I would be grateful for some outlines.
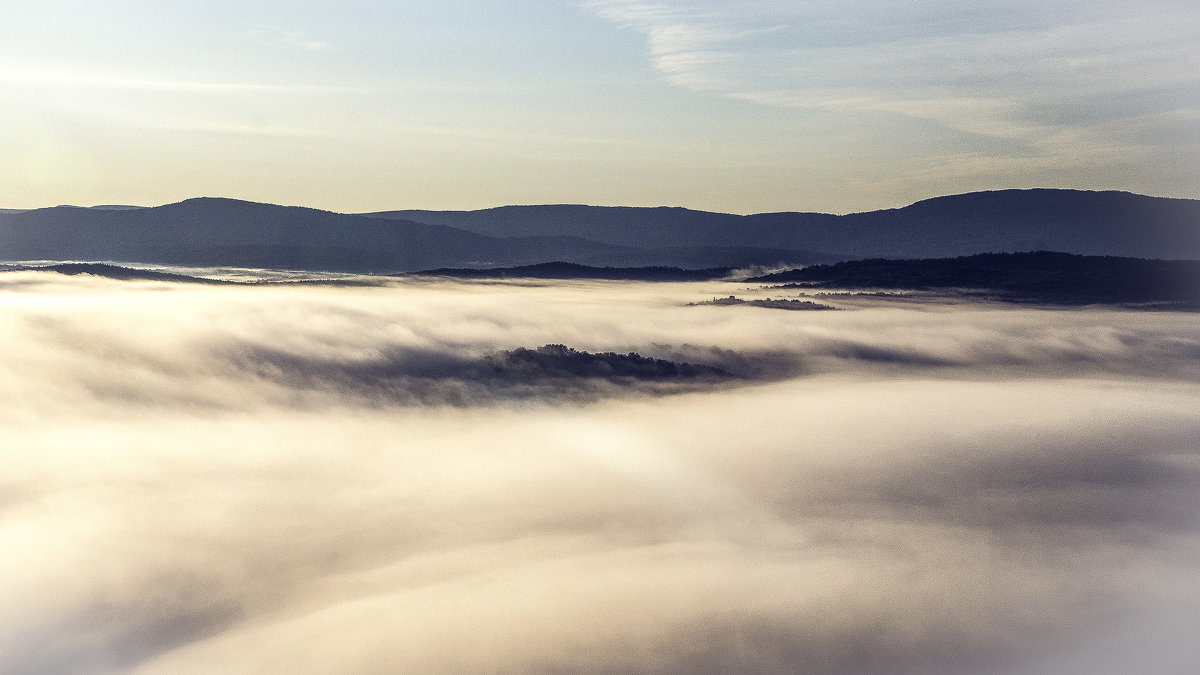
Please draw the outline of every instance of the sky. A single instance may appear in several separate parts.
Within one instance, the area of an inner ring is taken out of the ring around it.
[[[65,203],[158,205],[197,196],[221,196],[354,212],[407,208],[468,209],[513,204],[669,205],[738,213],[790,210],[842,213],[898,206],[941,194],[1016,187],[1119,189],[1161,196],[1200,197],[1200,16],[1190,1],[949,2],[714,0],[571,0],[396,2],[353,0],[335,2],[7,0],[0,10],[5,35],[0,51],[0,207],[32,208]]]

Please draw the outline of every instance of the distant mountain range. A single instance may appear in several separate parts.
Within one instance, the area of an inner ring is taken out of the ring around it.
[[[643,281],[700,281],[717,279],[729,276],[733,269],[727,267],[699,269],[684,269],[677,267],[654,266],[646,267],[599,267],[561,262],[548,262],[530,265],[484,268],[443,268],[407,273],[413,276],[438,276],[465,279],[504,279],[509,278],[565,280],[570,279],[585,279]]]
[[[599,266],[630,267],[668,266],[692,269],[759,265],[797,266],[872,257],[897,258],[965,256],[978,253],[1052,250],[1078,254],[1200,260],[1200,200],[1167,199],[1127,193],[1037,189],[973,193],[925,200],[903,208],[855,214],[775,213],[743,216],[673,208],[596,207],[567,205],[502,207],[477,211],[396,211],[367,214],[351,214],[202,197],[159,207],[56,207],[24,211],[0,211],[0,260],[65,260],[134,262],[205,266],[233,266],[386,273],[438,268],[478,268],[525,265],[553,261]]]

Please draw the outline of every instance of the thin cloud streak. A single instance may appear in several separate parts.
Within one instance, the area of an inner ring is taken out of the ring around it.
[[[669,81],[682,86],[763,104],[810,110],[824,109],[895,113],[938,123],[970,134],[1019,139],[1034,145],[1045,134],[1074,128],[1077,122],[1037,120],[1034,106],[1084,96],[1109,96],[1160,87],[1176,91],[1180,100],[1193,100],[1200,87],[1196,72],[1200,51],[1190,36],[1200,29],[1200,19],[1175,3],[1155,3],[1134,7],[1092,3],[1054,11],[968,12],[950,3],[934,3],[921,9],[890,12],[873,2],[801,7],[784,3],[739,3],[736,9],[705,2],[643,3],[614,1],[586,2],[585,7],[602,17],[645,34],[653,63]],[[1179,102],[1163,101],[1157,110],[1123,116],[1134,121],[1178,110]],[[1024,25],[1014,17],[1029,17]]]

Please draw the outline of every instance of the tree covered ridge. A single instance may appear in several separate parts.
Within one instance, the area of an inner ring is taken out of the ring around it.
[[[572,348],[562,344],[548,344],[535,349],[519,348],[486,357],[485,364],[494,376],[503,378],[526,379],[559,378],[627,378],[643,379],[702,378],[706,377],[719,378],[731,377],[730,373],[715,367],[643,356],[635,352],[621,354],[613,352],[593,353]]]
[[[1089,256],[1047,251],[1018,253],[989,253],[951,258],[894,260],[877,258],[812,266],[756,277],[750,280],[770,283],[799,282],[816,287],[931,289],[946,288],[979,289],[995,292],[1011,299],[1040,300],[1058,302],[1161,302],[1194,303],[1200,301],[1200,260],[1163,260],[1108,256]]]

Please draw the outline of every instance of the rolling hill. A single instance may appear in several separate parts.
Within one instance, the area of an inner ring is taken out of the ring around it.
[[[868,259],[812,266],[753,277],[748,281],[792,284],[813,288],[981,290],[1009,300],[1063,304],[1110,303],[1170,303],[1191,308],[1200,307],[1200,260],[1164,260],[1109,256],[1087,256],[1045,251],[1017,253],[997,253],[934,259]]]
[[[213,265],[369,272],[394,272],[436,266],[489,264],[494,261],[531,263],[568,254],[599,256],[621,254],[621,248],[567,237],[494,238],[440,225],[363,217],[299,207],[288,207],[216,198],[199,198],[153,208],[118,210],[98,208],[57,207],[0,215],[0,258],[11,260],[99,260],[194,265]]]
[[[845,215],[787,212],[742,216],[672,208],[601,207],[566,205],[542,206],[511,206],[475,211],[394,211],[368,215],[447,225],[490,236],[573,235],[608,244],[641,248],[742,246],[796,251],[814,260],[832,261],[866,257],[946,257],[988,252],[1051,250],[1090,255],[1119,255],[1149,258],[1200,258],[1200,200],[1168,199],[1121,192],[1099,192],[1053,189],[980,192],[933,198],[901,208]]]
[[[0,212],[0,260],[58,260],[136,262],[198,266],[230,266],[383,273],[440,268],[479,268],[526,265],[554,261],[596,266],[709,268],[759,265],[798,266],[864,258],[929,258],[1045,249],[1077,254],[1200,260],[1200,202],[1121,193],[1039,189],[973,193],[925,200],[903,208],[846,215],[779,213],[743,216],[664,207],[514,206],[478,211],[398,211],[370,214],[350,214],[215,198],[198,198],[156,207],[68,207]]]

